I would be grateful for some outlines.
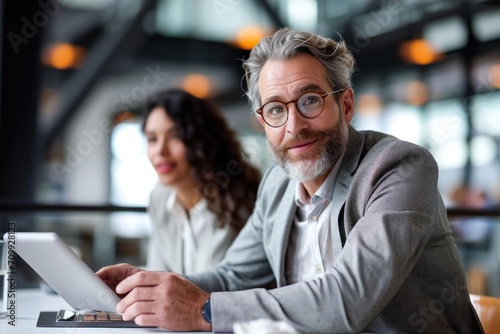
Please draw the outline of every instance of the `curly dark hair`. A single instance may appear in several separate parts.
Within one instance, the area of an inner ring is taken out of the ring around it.
[[[209,210],[215,213],[220,223],[221,227],[228,224],[239,232],[244,225],[248,217],[253,210],[255,203],[257,191],[261,176],[260,171],[250,164],[234,132],[227,123],[224,117],[217,107],[207,99],[198,98],[180,89],[171,89],[157,94],[149,98],[145,106],[142,128],[144,132],[147,119],[152,110],[158,107],[163,107],[167,114],[173,121],[179,136],[187,149],[186,158],[193,170],[193,178],[200,189],[200,193],[207,201]]]

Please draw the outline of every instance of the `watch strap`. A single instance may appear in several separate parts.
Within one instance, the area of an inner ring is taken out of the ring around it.
[[[211,304],[210,298],[208,298],[206,302],[204,304],[202,308],[202,315],[204,320],[208,323],[212,323],[212,319]]]

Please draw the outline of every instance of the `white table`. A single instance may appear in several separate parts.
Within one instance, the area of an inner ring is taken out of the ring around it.
[[[48,293],[38,289],[21,289],[16,291],[16,300],[15,309],[16,313],[15,326],[9,325],[10,318],[0,319],[0,334],[21,333],[25,334],[38,333],[57,333],[78,334],[86,332],[89,333],[124,333],[128,334],[145,333],[173,333],[164,330],[153,328],[60,328],[44,328],[36,327],[36,325],[40,311],[58,311],[62,309],[66,309],[71,310],[71,308],[62,298],[57,295]],[[185,334],[189,334],[189,332],[182,332]]]
[[[39,289],[22,289],[16,291],[16,315],[15,326],[8,325],[9,318],[5,319],[0,319],[0,334],[20,333],[25,334],[37,333],[54,334],[62,333],[71,334],[102,333],[123,333],[127,334],[146,333],[182,333],[180,332],[172,332],[160,329],[152,328],[84,328],[80,327],[54,328],[46,328],[36,327],[36,325],[40,311],[58,311],[62,309],[66,309],[71,310],[71,308],[62,298],[55,294],[50,294]],[[181,332],[184,334],[193,334],[196,332]]]

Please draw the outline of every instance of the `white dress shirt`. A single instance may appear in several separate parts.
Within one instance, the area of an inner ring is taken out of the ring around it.
[[[332,239],[330,225],[330,208],[333,197],[333,192],[335,180],[339,169],[341,159],[338,160],[323,183],[313,196],[310,198],[302,183],[297,183],[295,195],[295,201],[297,208],[293,224],[290,233],[289,245],[286,256],[286,261],[285,276],[287,284],[291,284],[299,282],[313,279],[331,271],[334,261]]]

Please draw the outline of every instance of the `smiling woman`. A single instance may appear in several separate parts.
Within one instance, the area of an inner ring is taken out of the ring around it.
[[[159,185],[151,192],[149,210],[153,223],[153,231],[149,246],[148,257],[148,268],[173,271],[183,274],[192,274],[210,269],[222,259],[227,249],[243,226],[253,208],[260,176],[258,170],[248,163],[234,132],[230,129],[222,115],[214,105],[207,100],[198,98],[182,90],[170,90],[151,97],[146,106],[143,127],[147,140],[147,151],[149,159],[159,177]]]

